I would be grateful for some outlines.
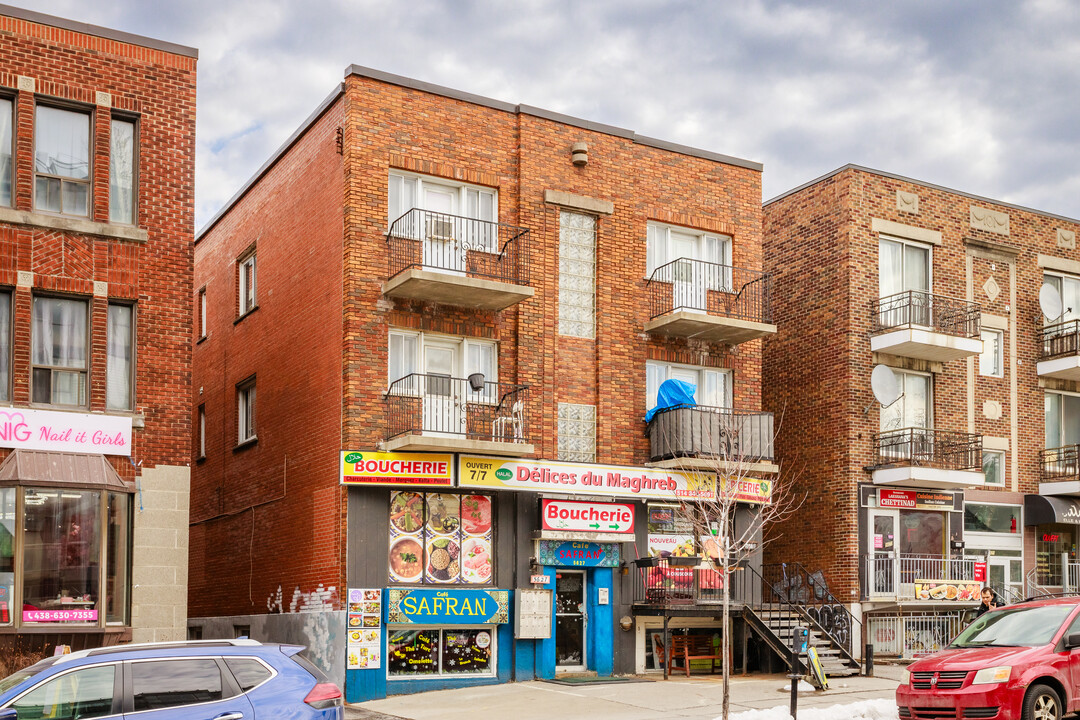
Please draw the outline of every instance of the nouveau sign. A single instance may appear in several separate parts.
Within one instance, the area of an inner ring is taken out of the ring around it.
[[[132,421],[130,417],[96,414],[59,412],[26,408],[10,408],[0,411],[0,447],[33,450],[84,453],[98,453],[110,455],[131,455]]]
[[[489,590],[458,588],[448,589],[425,588],[413,589],[399,589],[393,588],[388,590],[388,623],[406,623],[452,625],[508,623],[509,619],[509,592],[505,590]]]
[[[561,530],[587,532],[633,534],[634,530],[634,505],[627,503],[610,503],[543,499],[542,504],[542,528],[546,530]]]

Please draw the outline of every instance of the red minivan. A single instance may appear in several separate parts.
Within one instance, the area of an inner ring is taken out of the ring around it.
[[[1060,720],[1065,714],[1080,711],[1080,596],[1028,601],[985,613],[970,624],[944,651],[910,664],[896,693],[899,719],[927,719]]]

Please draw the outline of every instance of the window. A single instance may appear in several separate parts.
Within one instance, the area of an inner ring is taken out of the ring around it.
[[[712,234],[650,222],[647,226],[647,257],[646,278],[653,277],[656,270],[680,259],[701,261],[695,268],[694,275],[709,289],[717,290],[731,287],[731,237]],[[655,278],[661,281],[670,282],[686,271],[664,271]]]
[[[187,631],[187,640],[199,640],[203,639],[203,630],[202,626],[188,626]]]
[[[1019,534],[1021,526],[1019,506],[1006,505],[966,503],[964,511],[964,532],[984,532],[1014,534]]]
[[[197,322],[197,330],[199,338],[202,339],[207,336],[207,307],[206,288],[199,289],[197,305],[198,309]]]
[[[225,657],[224,661],[236,680],[242,692],[248,692],[267,680],[272,676],[271,671],[259,661],[253,658],[231,657]]]
[[[135,712],[211,702],[220,700],[227,696],[223,691],[221,675],[218,665],[213,658],[191,658],[193,659],[132,662],[130,669]]]
[[[196,450],[198,459],[206,458],[206,420],[205,405],[198,406],[197,425],[197,446]]]
[[[0,205],[9,207],[13,205],[13,136],[12,130],[13,124],[13,102],[8,98],[0,97]]]
[[[985,484],[990,485],[1004,485],[1005,479],[1005,454],[1003,451],[983,450],[983,470],[985,478]]]
[[[11,396],[11,323],[12,313],[10,292],[0,292],[0,402],[10,402]]]
[[[906,428],[932,428],[932,418],[931,375],[894,370],[901,396],[897,401],[880,412],[880,428],[882,432]]]
[[[557,416],[557,459],[562,461],[577,462],[596,462],[596,405],[558,403]]]
[[[417,238],[421,237],[454,238],[460,241],[468,241],[468,249],[498,252],[496,227],[488,223],[498,223],[498,194],[495,190],[424,176],[392,172],[388,181],[388,227],[397,236]],[[403,217],[415,209],[421,211]]]
[[[255,379],[253,378],[237,386],[238,445],[256,438],[255,415],[256,390]]]
[[[1044,404],[1045,416],[1045,448],[1049,449],[1070,446],[1080,443],[1080,395],[1061,392],[1046,392]]]
[[[34,170],[35,174],[34,207],[39,210],[56,213],[84,216],[88,215],[90,183],[90,114],[41,105],[36,107],[34,135]]]
[[[16,507],[16,488],[0,488],[0,626],[12,624],[15,613],[13,605],[15,576],[15,559]]]
[[[135,123],[130,120],[113,118],[111,122],[109,191],[110,223],[135,224]]]
[[[133,410],[134,330],[134,307],[127,304],[109,303],[107,323],[107,408],[115,410]]]
[[[53,623],[60,622],[96,623],[98,619],[98,596],[101,549],[101,494],[95,491],[27,488],[24,497],[23,574],[23,603],[39,613],[24,614],[24,620]]]
[[[33,302],[32,333],[32,399],[34,403],[74,406],[85,406],[87,402],[86,390],[87,346],[86,340],[88,303],[84,300],[43,297],[34,297]]]
[[[1045,318],[1045,324],[1055,324],[1080,318],[1080,278],[1060,274],[1044,273],[1043,285],[1048,285],[1056,290],[1062,302],[1062,315],[1058,318]]]
[[[387,648],[388,664],[389,678],[402,677],[453,675],[492,675],[496,666],[494,642],[492,628],[456,628],[390,629]]]
[[[257,286],[256,257],[255,251],[253,250],[238,260],[238,275],[239,315],[242,316],[251,311],[257,306],[256,298]]]
[[[35,720],[41,718],[76,718],[85,719],[112,716],[116,686],[116,664],[110,664],[76,669],[46,681],[12,703],[10,707],[15,708],[19,719]]]
[[[1060,525],[1036,527],[1036,554],[1037,584],[1045,586],[1062,587],[1067,564],[1062,561],[1062,554],[1068,555],[1068,563],[1075,562],[1076,554],[1073,531]]]
[[[661,384],[668,379],[677,379],[692,383],[697,389],[694,397],[700,406],[727,408],[732,407],[732,393],[731,372],[727,370],[718,370],[695,366],[679,365],[657,361],[646,361],[646,410],[652,409],[656,404],[658,391]]]
[[[453,378],[462,375],[466,378],[473,373],[484,374],[485,388],[469,398],[483,403],[489,396],[491,401],[497,401],[498,365],[498,351],[496,342],[482,339],[452,337],[401,330],[390,330],[388,340],[388,386],[393,394],[415,394],[421,391],[421,384],[415,378],[407,379],[412,374],[438,375]],[[445,350],[445,358],[441,358],[440,350]]]
[[[250,625],[243,625],[233,624],[233,638],[249,638],[251,634]]]
[[[931,285],[930,267],[931,259],[931,250],[929,246],[902,240],[882,237],[879,241],[879,297],[883,298],[905,291],[918,291],[929,293]]]
[[[999,330],[989,330],[983,329],[981,333],[984,348],[979,360],[979,375],[1003,378],[1003,332]]]
[[[132,497],[128,494],[108,493],[106,511],[107,515],[106,586],[109,590],[104,599],[107,624],[129,624],[128,588],[130,587],[130,550],[132,542]]]
[[[395,583],[491,585],[494,578],[492,497],[485,495],[461,495],[445,493],[424,493],[397,491],[391,493],[390,515],[389,566],[390,581]]]
[[[561,211],[560,218],[559,270],[559,334],[592,339],[595,335],[595,274],[596,252],[596,218],[590,215]]]

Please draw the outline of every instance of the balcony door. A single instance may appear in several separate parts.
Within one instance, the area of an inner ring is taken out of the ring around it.
[[[894,302],[881,306],[881,323],[883,327],[894,327],[911,324],[929,327],[933,325],[930,300],[931,278],[931,251],[929,246],[892,239],[880,238],[879,243],[879,297],[883,299],[895,296],[899,293],[911,292],[910,302],[907,297],[898,297]]]
[[[424,265],[444,272],[465,273],[465,254],[462,250],[454,220],[454,216],[458,215],[458,205],[459,189],[427,183],[423,185],[424,221]]]
[[[698,254],[698,237],[672,231],[670,242],[670,253],[675,259],[673,297],[673,308],[697,312],[705,312],[707,308],[706,266],[702,263],[694,261]]]
[[[463,390],[460,380],[454,381],[461,376],[458,365],[461,354],[461,342],[426,339],[423,345],[423,379],[425,386],[422,391],[423,403],[423,426],[425,434],[440,435],[459,434],[465,432],[464,398],[460,397]]]
[[[874,509],[869,512],[868,533],[868,550],[869,565],[867,573],[869,597],[895,596],[898,566],[897,553],[897,529],[899,525],[899,510]]]

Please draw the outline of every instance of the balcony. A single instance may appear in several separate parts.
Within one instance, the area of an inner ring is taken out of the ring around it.
[[[489,310],[501,310],[532,297],[535,290],[529,286],[526,245],[529,230],[519,227],[413,208],[393,222],[387,235],[389,268],[388,279],[383,285],[384,296]]]
[[[936,362],[944,362],[980,354],[984,348],[981,338],[981,307],[976,303],[935,295],[921,291],[905,291],[873,301],[871,351]]]
[[[1040,452],[1040,480],[1039,491],[1040,495],[1080,495],[1080,445],[1070,445],[1062,447],[1045,449]]]
[[[950,489],[982,486],[984,482],[982,467],[982,435],[923,428],[904,428],[874,435],[873,442],[874,462],[871,469],[874,483],[880,485],[896,485],[937,489]]]
[[[486,381],[473,384],[472,380],[414,373],[393,382],[384,397],[388,433],[382,449],[388,452],[403,451],[465,452],[511,456],[525,456],[534,452],[528,425],[530,414],[530,394],[528,386]]]
[[[650,319],[644,326],[646,332],[681,337],[692,337],[717,342],[737,344],[775,333],[777,329],[771,320],[771,278],[768,274],[757,271],[686,258],[681,258],[656,268],[647,282],[650,304]]]
[[[739,467],[738,472],[761,473],[777,473],[779,468],[774,464],[774,420],[772,412],[745,412],[716,407],[695,406],[671,408],[657,412],[649,422],[646,431],[650,441],[650,465],[676,469],[697,469],[718,470],[718,463]]]
[[[1043,327],[1041,331],[1042,345],[1037,366],[1037,373],[1039,377],[1067,380],[1080,380],[1080,320],[1070,320],[1059,324]]]
[[[723,578],[708,562],[699,557],[649,557],[636,560],[632,571],[634,588],[633,602],[639,612],[648,607],[660,609],[676,606],[688,609],[697,606],[715,606],[723,603]],[[733,586],[731,595],[733,603],[741,602],[744,593],[740,592],[743,582],[741,568],[731,572]]]
[[[939,556],[877,553],[864,557],[864,572],[863,583],[864,599],[871,600],[939,602],[950,602],[965,610],[979,599],[979,592],[984,582],[975,580],[975,564],[985,559],[974,557],[952,558]]]

